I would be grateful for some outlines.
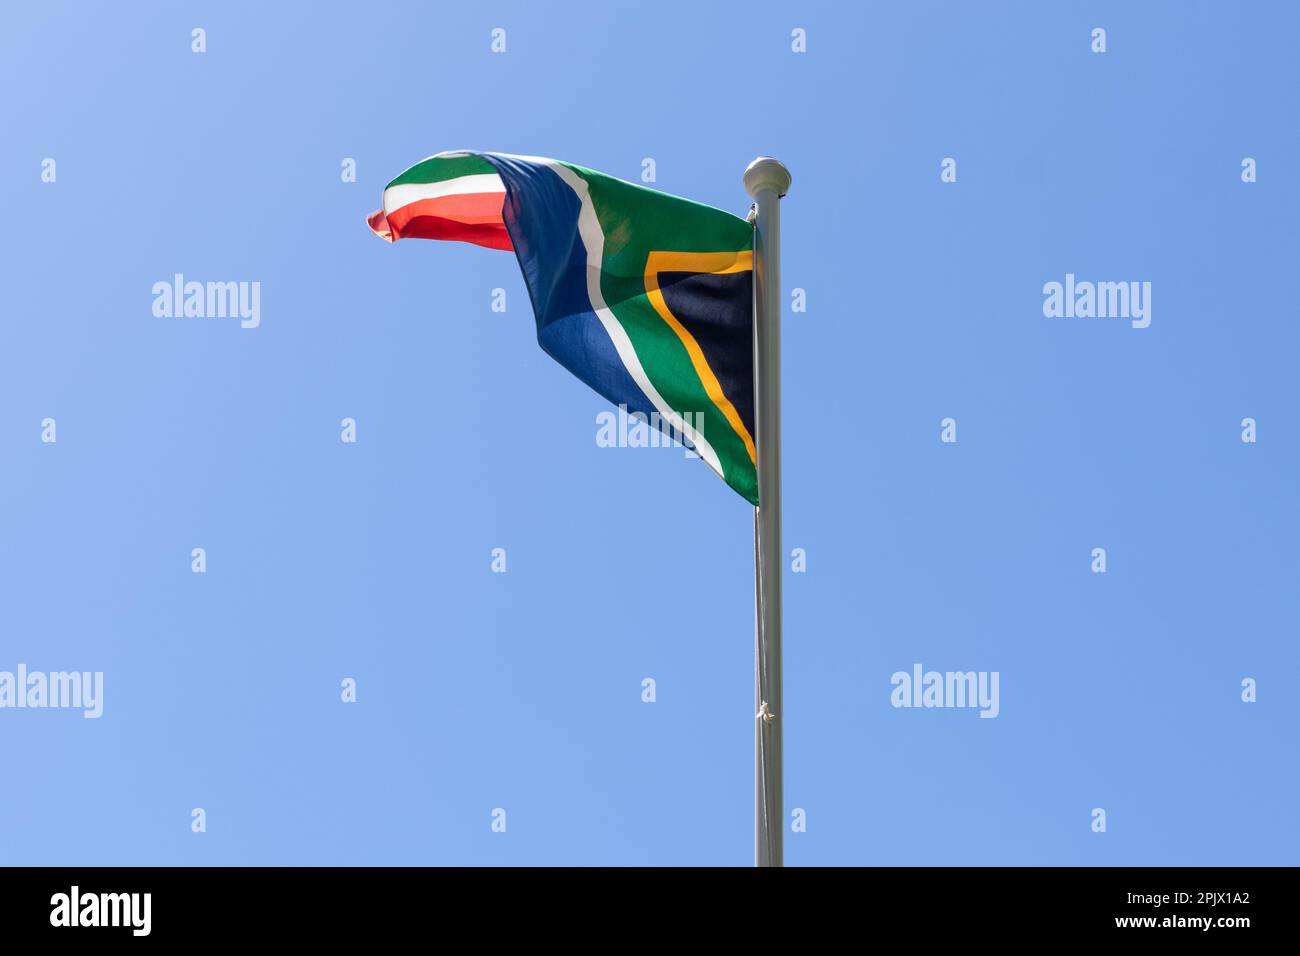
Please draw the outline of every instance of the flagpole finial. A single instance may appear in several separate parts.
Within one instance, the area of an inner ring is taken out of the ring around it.
[[[773,157],[759,156],[746,169],[743,176],[743,181],[746,189],[751,196],[757,197],[760,191],[769,188],[774,190],[780,198],[785,196],[791,184],[791,175],[783,163]]]

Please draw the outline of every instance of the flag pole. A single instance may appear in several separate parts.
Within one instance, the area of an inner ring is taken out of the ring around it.
[[[755,202],[754,269],[754,343],[756,444],[759,505],[755,510],[756,587],[755,814],[755,866],[783,866],[784,815],[782,777],[782,723],[785,717],[781,696],[782,555],[781,550],[780,427],[780,320],[781,306],[779,225],[779,202],[792,182],[786,166],[771,157],[758,157],[744,171],[743,183]]]

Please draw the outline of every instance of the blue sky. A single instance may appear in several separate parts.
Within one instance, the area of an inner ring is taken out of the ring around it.
[[[740,174],[755,154],[780,156],[795,178],[783,207],[785,540],[807,551],[807,572],[785,577],[786,811],[805,809],[808,832],[786,835],[788,864],[1296,864],[1298,618],[1296,233],[1296,10],[1203,4],[757,3],[396,4],[9,4],[0,31],[0,198],[11,226],[0,239],[7,305],[0,351],[0,669],[103,671],[105,713],[0,709],[0,864],[726,864],[752,860],[753,606],[751,515],[745,502],[681,450],[597,448],[598,398],[541,352],[514,257],[464,244],[378,242],[363,223],[386,182],[419,157],[465,147],[554,156],[634,180],[653,157],[660,189],[745,213]],[[151,287],[178,272],[193,280],[261,282],[261,324],[154,317]],[[920,662],[926,669],[999,672],[1001,713],[891,707],[891,674]],[[1152,323],[1044,317],[1042,287],[1065,278],[1152,283]],[[357,420],[358,442],[340,442],[342,418]],[[357,703],[340,702],[342,678],[357,680]],[[1093,548],[1107,549],[1107,573],[1090,572]],[[957,443],[939,441],[943,418],[957,420]],[[806,289],[807,312],[789,311],[791,289]],[[495,547],[507,549],[508,573],[490,572]],[[1241,182],[1242,158],[1257,160],[1258,182]],[[192,28],[206,29],[207,53],[191,53]],[[191,573],[192,548],[206,549],[207,573]],[[943,158],[957,160],[957,182],[939,181]],[[42,419],[57,420],[57,443],[41,442]],[[192,809],[207,811],[207,833],[191,833]],[[506,29],[506,53],[489,51],[494,27]],[[1107,52],[1091,53],[1093,28],[1107,30]],[[506,289],[507,312],[490,311],[492,289]],[[807,53],[791,52],[792,29],[806,30]]]

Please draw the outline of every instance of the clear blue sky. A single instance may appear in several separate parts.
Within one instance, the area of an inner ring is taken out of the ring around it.
[[[1295,864],[1300,856],[1296,732],[1300,433],[1296,296],[1298,13],[1286,5],[657,3],[301,4],[7,4],[0,33],[0,168],[6,308],[0,352],[0,669],[104,671],[104,714],[0,709],[0,864],[739,864],[752,860],[753,607],[751,513],[739,496],[679,450],[597,448],[598,397],[539,351],[525,289],[512,255],[459,244],[377,241],[363,222],[390,177],[440,149],[476,148],[554,156],[635,180],[651,156],[661,189],[745,213],[741,171],[760,152],[782,157],[795,179],[783,211],[786,289],[806,288],[808,311],[784,317],[786,547],[807,549],[808,571],[786,577],[786,810],[806,809],[807,833],[787,835],[788,864]],[[1000,715],[890,707],[891,673],[925,668],[1000,672]],[[151,286],[180,272],[192,280],[261,282],[261,325],[153,316]],[[1065,277],[1152,283],[1152,324],[1044,317],[1042,286]],[[943,417],[957,419],[957,444],[939,442]],[[1090,573],[1092,548],[1107,548],[1108,572]],[[358,443],[339,441],[343,417],[357,419]],[[1258,183],[1241,182],[1242,157],[1258,160]],[[342,678],[358,681],[358,703],[340,702]],[[1240,701],[1242,678],[1258,680],[1258,703]],[[207,574],[191,573],[192,548],[207,549]],[[507,53],[489,52],[492,28],[506,29]],[[957,159],[957,183],[939,182],[944,157]],[[1257,443],[1240,441],[1242,418],[1258,420]],[[507,574],[489,570],[494,547],[507,549]],[[507,832],[490,832],[492,808],[507,809]],[[207,810],[207,833],[191,833],[192,808]],[[192,28],[206,29],[207,53],[191,53]],[[1092,808],[1106,808],[1107,833],[1091,832]],[[1107,53],[1089,51],[1096,26],[1107,29]],[[57,419],[57,444],[40,441],[45,417]],[[807,30],[807,53],[790,51],[793,28]],[[641,702],[642,678],[657,680],[657,702]]]

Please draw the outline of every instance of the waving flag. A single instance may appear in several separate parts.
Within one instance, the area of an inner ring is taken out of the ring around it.
[[[684,441],[739,494],[758,505],[754,417],[753,230],[747,219],[556,160],[491,153],[441,153],[412,166],[385,187],[382,207],[368,219],[373,232],[390,242],[402,238],[459,240],[516,253],[532,301],[540,345],[550,356],[607,399]]]

